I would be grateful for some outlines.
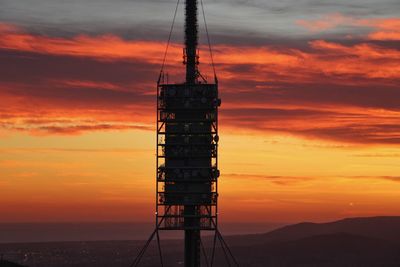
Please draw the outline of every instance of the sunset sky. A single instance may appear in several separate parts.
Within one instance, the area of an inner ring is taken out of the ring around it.
[[[269,0],[204,0],[208,25],[212,41],[222,100],[220,115],[220,217],[223,222],[278,222],[323,221],[355,216],[400,215],[400,2],[396,0]],[[155,206],[155,88],[175,6],[176,0],[0,0],[0,222],[153,221]],[[166,68],[172,82],[183,82],[182,48],[183,5],[181,1]],[[205,43],[204,24],[200,23],[201,45],[201,71],[210,78],[210,60]]]

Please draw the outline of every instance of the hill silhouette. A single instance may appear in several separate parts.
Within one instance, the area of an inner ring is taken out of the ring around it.
[[[390,217],[385,217],[350,218],[328,223],[301,223],[284,227],[271,232],[264,236],[264,238],[281,240],[283,239],[290,240],[309,236],[318,235],[338,233],[347,233],[351,234],[384,239],[395,241],[400,241],[400,217]]]
[[[370,267],[378,266],[383,267],[400,266],[400,217],[370,217],[368,218],[350,218],[328,223],[302,223],[286,226],[264,234],[233,236],[226,237],[227,242],[242,267],[304,267],[308,266],[329,267],[337,266]],[[101,241],[97,242],[66,242],[11,244],[0,244],[0,250],[7,255],[13,255],[12,260],[30,266],[64,267],[73,265],[77,267],[102,266],[128,266],[143,244],[143,241]],[[182,263],[182,251],[180,251],[182,240],[162,240],[164,260],[164,266],[177,266]],[[158,250],[154,241],[145,256],[141,265],[142,267],[159,266]],[[215,266],[227,266],[221,249],[217,247]],[[211,251],[212,237],[205,237],[203,241],[207,251]]]
[[[366,217],[348,218],[337,221],[325,223],[316,223],[306,222],[285,226],[264,234],[234,236],[226,238],[231,242],[236,243],[238,242],[251,245],[274,242],[280,242],[300,239],[313,236],[334,234],[341,233],[345,233],[357,236],[361,236],[387,240],[396,242],[400,242],[400,216],[381,216],[377,217]]]
[[[238,258],[248,258],[240,262],[246,266],[369,266],[400,266],[400,217],[370,217],[368,218],[350,218],[328,223],[300,223],[283,227],[265,234],[229,237],[229,242]]]

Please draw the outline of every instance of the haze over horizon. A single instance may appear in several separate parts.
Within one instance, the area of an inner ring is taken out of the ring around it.
[[[249,223],[272,222],[327,221],[349,217],[387,215],[400,215],[400,163],[400,22],[398,1],[323,1],[297,0],[206,1],[205,5],[208,27],[211,35],[222,100],[220,119],[220,163],[219,208],[221,222]],[[0,222],[35,222],[152,221],[154,216],[155,150],[155,86],[176,1],[77,0],[72,1],[52,0],[18,1],[0,0],[0,179]],[[182,82],[182,22],[183,11],[180,7],[166,66],[172,81]],[[201,22],[202,45],[200,70],[211,78],[210,61],[205,44],[204,28]]]

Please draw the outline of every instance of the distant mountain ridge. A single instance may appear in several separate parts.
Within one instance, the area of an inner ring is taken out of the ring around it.
[[[241,243],[247,243],[248,245],[252,245],[265,243],[291,241],[313,236],[343,233],[359,236],[381,239],[396,242],[400,242],[400,216],[378,216],[376,217],[362,217],[348,218],[336,221],[324,223],[316,223],[306,222],[284,226],[275,230],[268,232],[264,234],[236,236],[228,237],[228,239],[235,243],[241,240]]]
[[[373,267],[377,266],[390,267],[400,266],[400,216],[349,218],[327,223],[312,223],[308,222],[285,226],[264,234],[230,237],[228,241],[236,255],[247,255],[247,262],[242,262],[247,266],[281,266],[322,266],[326,267],[347,266]]]
[[[234,236],[225,236],[226,240],[241,267],[379,267],[400,267],[400,216],[376,217],[351,218],[325,223],[313,223],[307,222],[290,225],[262,234]],[[128,266],[145,241],[97,241],[95,242],[71,242],[4,244],[0,244],[0,251],[12,261],[22,263],[28,266],[67,267],[72,264],[76,267],[91,267]],[[178,266],[182,261],[182,240],[162,240],[163,253],[166,267]],[[159,266],[158,250],[154,241],[142,262],[142,267],[150,267]],[[219,246],[217,246],[214,266],[227,266],[224,255]],[[212,237],[204,237],[204,243],[206,251],[211,251]]]
[[[340,233],[345,233],[388,240],[400,242],[400,216],[380,216],[378,217],[364,217],[348,218],[337,221],[325,223],[315,223],[307,222],[286,226],[263,235],[265,237],[269,239],[282,240],[290,240],[302,238],[310,236],[331,234]]]

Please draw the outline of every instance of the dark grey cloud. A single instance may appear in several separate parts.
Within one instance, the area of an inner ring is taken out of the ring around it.
[[[400,176],[392,176],[386,175],[388,176],[382,175],[384,176],[350,176],[347,178],[360,179],[371,179],[386,180],[396,182],[400,182]]]
[[[391,117],[376,117],[367,114],[347,112],[338,108],[334,111],[327,111],[315,109],[294,109],[272,108],[256,108],[239,107],[235,108],[221,109],[221,125],[238,128],[245,128],[263,132],[275,132],[301,136],[314,139],[322,139],[354,144],[383,144],[400,145],[400,132],[399,117],[392,117],[390,123],[386,121]]]
[[[68,56],[60,55],[52,55],[0,49],[0,76],[2,82],[14,82],[19,81],[29,83],[37,83],[53,79],[68,80],[88,80],[98,82],[106,82],[115,83],[122,86],[127,86],[135,82],[137,90],[145,82],[156,79],[158,74],[159,64],[152,64],[144,61],[123,59],[115,60],[97,60],[91,57]],[[124,89],[129,90],[130,86]]]
[[[357,84],[357,80],[354,80],[355,85],[344,85],[339,83],[332,83],[331,81],[324,83],[317,81],[314,83],[299,83],[297,87],[293,82],[283,82],[269,81],[267,77],[265,82],[261,82],[246,80],[221,81],[222,95],[225,101],[236,103],[271,104],[279,104],[294,105],[299,104],[311,106],[314,105],[324,105],[355,106],[367,108],[379,108],[391,110],[400,111],[400,91],[398,85],[378,85],[382,80],[376,80],[374,85],[372,80],[369,81],[370,85],[363,83]],[[265,89],[256,89],[263,88],[264,85]],[[238,90],[231,90],[235,88]]]
[[[229,173],[223,175],[225,176],[235,178],[257,179],[262,180],[266,180],[273,183],[280,185],[290,185],[306,181],[315,180],[320,178],[315,177],[297,176],[274,176],[254,174],[244,173]],[[338,176],[339,178],[356,179],[367,179],[386,180],[396,182],[400,182],[400,176],[387,176],[384,175],[380,176]],[[336,178],[334,177],[324,177],[327,178]]]
[[[317,117],[337,115],[345,116],[350,117],[354,117],[358,114],[344,113],[340,113],[320,110],[304,109],[290,109],[268,108],[243,108],[226,108],[221,110],[221,114],[224,116],[228,116],[232,118],[239,117],[246,117],[246,121],[251,120],[250,117],[256,118],[258,121],[261,117],[263,121],[282,119],[296,119],[300,118],[307,119],[311,117]]]
[[[8,130],[16,130],[16,131],[32,133],[37,134],[49,134],[70,135],[74,135],[81,134],[86,132],[101,131],[109,131],[132,130],[142,130],[151,131],[155,130],[151,127],[134,125],[130,124],[120,124],[122,123],[117,124],[97,123],[98,124],[84,125],[86,124],[74,125],[63,125],[59,126],[49,125],[51,126],[45,125],[37,125],[33,124],[29,125],[7,127]],[[5,128],[0,123],[0,129]]]
[[[25,52],[17,52],[0,50],[0,57],[3,62],[0,66],[1,90],[12,95],[35,99],[55,104],[68,103],[72,106],[95,107],[109,108],[115,106],[138,104],[145,105],[154,102],[154,87],[148,88],[148,82],[156,79],[158,66],[140,61],[99,61],[92,58],[45,55]],[[111,84],[111,88],[106,86]]]
[[[113,33],[129,38],[152,39],[159,38],[166,39],[175,6],[175,0],[77,0],[0,0],[0,21],[19,24],[37,33],[56,35],[72,35],[80,33],[92,34]],[[319,1],[315,0],[273,0],[269,1],[259,0],[204,0],[210,29],[213,36],[217,36],[217,41],[224,35],[227,39],[237,36],[243,36],[247,38],[279,39],[295,39],[309,37],[309,33],[296,24],[296,21],[303,19],[317,19],[331,13],[341,13],[347,16],[353,16],[361,18],[376,17],[389,17],[398,16],[399,2],[391,0],[356,0],[352,1],[342,0]],[[183,5],[178,12],[175,40],[181,40],[181,31],[183,19]],[[344,29],[331,29],[325,37],[342,33]]]
[[[291,185],[307,181],[313,180],[316,178],[312,177],[292,176],[282,176],[262,175],[255,174],[237,173],[229,173],[227,174],[222,174],[227,177],[251,179],[264,180],[268,181],[275,184],[284,186],[287,185]]]

